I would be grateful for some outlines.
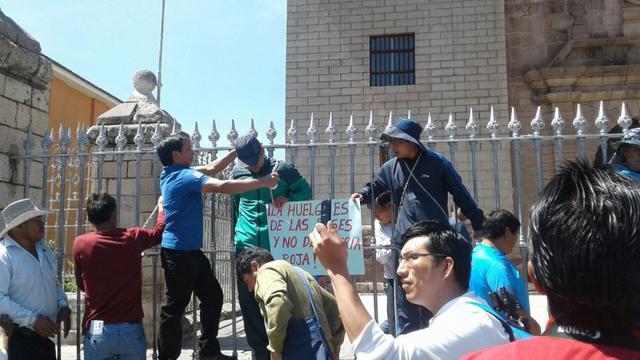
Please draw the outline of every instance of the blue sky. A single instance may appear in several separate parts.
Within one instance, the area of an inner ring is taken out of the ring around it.
[[[166,0],[161,106],[181,122],[185,131],[192,133],[194,121],[198,122],[204,145],[210,144],[206,137],[211,127],[211,119],[215,118],[222,140],[218,145],[227,145],[226,135],[232,119],[236,119],[236,127],[241,134],[249,130],[249,119],[254,116],[257,129],[262,139],[270,121],[274,121],[280,141],[284,137],[286,20],[286,0]],[[132,90],[131,77],[136,70],[146,68],[157,73],[160,30],[161,0],[1,0],[0,9],[39,41],[44,53],[73,71],[121,99],[126,100]]]

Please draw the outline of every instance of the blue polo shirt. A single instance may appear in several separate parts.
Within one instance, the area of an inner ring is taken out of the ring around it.
[[[516,297],[525,311],[530,315],[530,310],[528,293],[526,285],[519,272],[510,260],[499,250],[490,246],[481,243],[476,246],[472,253],[472,266],[469,287],[477,296],[485,300],[488,304],[492,304],[489,293],[498,291],[501,287],[505,287],[510,293]]]
[[[164,166],[160,179],[166,225],[162,237],[161,247],[170,249],[188,251],[201,249],[203,242],[203,203],[201,190],[209,177],[198,171],[181,165]]]

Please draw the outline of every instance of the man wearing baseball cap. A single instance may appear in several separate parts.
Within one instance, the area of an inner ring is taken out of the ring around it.
[[[619,173],[626,175],[640,182],[640,128],[635,128],[627,131],[618,144],[618,147],[615,154],[611,159],[611,163]]]
[[[237,162],[233,172],[233,179],[253,179],[273,173],[279,174],[279,182],[275,188],[261,188],[234,195],[234,209],[236,216],[235,236],[236,254],[247,248],[258,247],[270,250],[268,231],[266,207],[271,203],[280,209],[287,201],[300,201],[311,200],[312,192],[310,185],[291,164],[267,157],[264,148],[255,136],[247,134],[236,139],[235,148]],[[243,317],[245,331],[248,343],[254,351],[256,360],[270,359],[270,352],[267,348],[268,339],[258,304],[243,281],[237,281],[239,301]]]
[[[43,239],[45,224],[44,217],[52,212],[37,208],[30,199],[22,199],[9,204],[1,213],[6,226],[0,233],[0,269],[0,314],[8,314],[17,326],[9,341],[8,355],[10,359],[56,359],[55,345],[51,339],[56,333],[62,321],[64,323],[64,337],[68,335],[70,328],[70,311],[65,293],[56,276],[57,264],[55,256]]]
[[[424,220],[435,220],[445,225],[449,225],[448,204],[448,194],[452,194],[455,204],[472,223],[475,235],[479,234],[484,220],[484,214],[463,184],[459,175],[452,165],[443,155],[427,149],[419,140],[423,129],[417,122],[407,119],[399,119],[394,126],[385,131],[380,138],[388,142],[395,156],[382,165],[372,184],[368,184],[357,193],[352,195],[352,199],[368,204],[378,195],[391,190],[391,202],[395,217],[395,226],[392,237],[392,242],[399,250],[403,245],[401,239],[403,235],[414,223]],[[406,301],[404,292],[398,288],[397,293],[398,322],[395,326],[395,334],[399,335],[425,327],[431,314],[425,309]]]

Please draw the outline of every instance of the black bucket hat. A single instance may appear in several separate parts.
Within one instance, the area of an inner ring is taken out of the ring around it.
[[[634,128],[628,130],[623,136],[620,141],[615,143],[616,152],[615,153],[609,162],[611,164],[615,164],[622,163],[621,149],[626,145],[640,146],[640,128]]]
[[[415,144],[423,151],[427,150],[425,146],[420,142],[420,136],[422,132],[422,128],[417,122],[407,119],[399,119],[394,126],[390,128],[384,132],[380,135],[380,139],[384,141],[389,141],[390,138],[394,138],[403,140],[411,142]]]

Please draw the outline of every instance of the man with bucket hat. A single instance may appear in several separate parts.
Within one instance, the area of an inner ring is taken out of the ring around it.
[[[640,182],[640,128],[635,128],[627,131],[618,144],[618,147],[610,162],[618,172],[634,179]]]
[[[44,217],[53,212],[37,208],[30,199],[22,199],[9,204],[1,213],[6,226],[0,233],[0,269],[0,314],[8,314],[17,326],[9,339],[8,354],[10,359],[56,359],[55,344],[50,340],[59,328],[60,323],[64,321],[64,337],[68,335],[70,328],[70,311],[67,298],[61,284],[56,276],[57,266],[56,258],[43,239],[45,222]]]
[[[388,142],[395,156],[382,165],[372,184],[367,184],[359,192],[352,195],[352,199],[368,204],[378,195],[386,191],[391,191],[391,201],[394,212],[395,220],[392,242],[399,250],[402,246],[401,237],[412,224],[424,220],[435,220],[445,225],[449,225],[448,204],[448,194],[452,194],[455,204],[472,223],[475,236],[482,228],[484,215],[463,184],[459,175],[452,165],[443,155],[427,149],[419,140],[423,129],[417,122],[407,119],[399,119],[395,125],[380,135],[381,140]],[[431,314],[425,309],[406,301],[404,292],[396,286],[398,322],[395,326],[396,334],[406,333],[426,326]]]
[[[236,217],[234,239],[237,256],[242,250],[252,247],[259,247],[270,251],[266,210],[268,203],[280,208],[288,201],[305,201],[311,199],[312,191],[308,183],[292,165],[266,156],[264,148],[258,139],[250,133],[241,136],[236,140],[235,147],[237,162],[233,172],[233,179],[252,179],[271,174],[279,174],[279,180],[276,187],[257,189],[234,195],[234,210]],[[267,347],[269,343],[259,305],[244,282],[237,281],[238,298],[243,318],[244,326],[248,344],[254,351],[256,360],[269,359],[271,355]]]

